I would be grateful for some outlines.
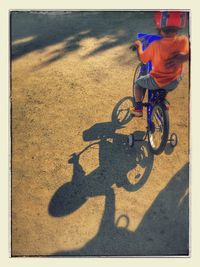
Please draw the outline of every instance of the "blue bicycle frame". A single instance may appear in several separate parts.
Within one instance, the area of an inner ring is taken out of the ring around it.
[[[155,103],[155,101],[163,100],[165,95],[165,90],[159,89],[157,90],[148,90],[148,103],[144,103],[144,107],[145,105],[147,108],[147,120],[149,128],[151,129],[152,125],[151,119],[151,115],[153,107],[153,105],[151,104]],[[137,36],[138,39],[140,39],[143,45],[142,48],[144,51],[148,46],[149,44],[156,40],[160,40],[162,37],[159,35],[150,34],[138,33]],[[152,69],[152,64],[150,61],[146,64],[142,64],[140,72],[138,77],[136,78],[139,78],[142,73],[148,74]]]

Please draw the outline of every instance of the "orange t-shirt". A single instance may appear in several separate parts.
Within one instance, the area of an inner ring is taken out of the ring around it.
[[[181,75],[183,68],[183,64],[180,65],[176,68],[172,68],[168,69],[165,67],[165,63],[167,59],[171,58],[174,54],[180,53],[187,54],[189,51],[189,42],[187,37],[185,36],[180,36],[176,35],[178,36],[167,38],[163,38],[160,40],[152,42],[143,52],[143,53],[139,55],[141,60],[145,63],[149,62],[147,61],[152,61],[152,70],[150,74],[155,80],[157,84],[161,87],[166,85],[175,80]]]

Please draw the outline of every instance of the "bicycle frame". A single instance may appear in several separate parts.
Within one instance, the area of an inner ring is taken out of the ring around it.
[[[142,104],[147,107],[147,121],[149,129],[151,129],[152,126],[151,117],[153,106],[154,103],[158,101],[162,101],[165,97],[166,93],[165,90],[159,89],[157,90],[148,90],[148,101],[149,102]],[[145,50],[148,46],[151,43],[156,40],[160,40],[162,38],[160,35],[150,34],[138,33],[137,36],[137,38],[141,40],[143,46],[142,47],[143,50]],[[142,66],[138,77],[140,77],[141,74],[147,74],[151,71],[152,67],[152,63],[150,61],[146,64],[143,64]]]

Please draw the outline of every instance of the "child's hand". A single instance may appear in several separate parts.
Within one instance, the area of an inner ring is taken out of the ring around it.
[[[134,40],[134,45],[138,47],[142,46],[142,42],[140,40],[136,40],[135,42]]]

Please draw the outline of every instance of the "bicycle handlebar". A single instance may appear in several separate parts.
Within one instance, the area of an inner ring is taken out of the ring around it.
[[[136,51],[138,46],[134,44],[134,41],[129,48],[130,49],[133,51]],[[136,39],[139,40],[143,43],[145,40],[145,38],[144,37],[140,37]]]
[[[149,44],[153,42],[155,40],[160,40],[162,37],[159,35],[154,34],[150,34],[138,33],[137,36],[137,40],[140,40],[142,42],[143,46],[143,50],[145,50]],[[132,51],[136,51],[137,50],[137,46],[133,44],[135,43],[133,42],[131,46],[128,48],[131,49]]]
[[[137,50],[137,46],[133,44],[129,47],[130,50],[135,51]]]

